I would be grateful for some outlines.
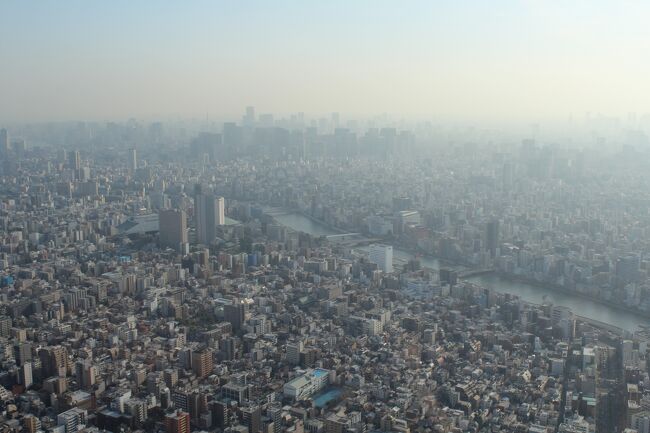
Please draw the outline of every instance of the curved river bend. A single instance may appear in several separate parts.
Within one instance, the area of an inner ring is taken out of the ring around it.
[[[467,280],[477,284],[500,292],[513,294],[528,302],[540,304],[544,302],[551,302],[556,305],[570,307],[575,314],[610,324],[633,332],[641,324],[650,326],[650,320],[640,315],[624,311],[580,297],[546,288],[517,281],[505,279],[495,274],[484,274],[467,278]],[[273,215],[277,222],[295,230],[305,232],[317,236],[338,234],[326,226],[310,219],[304,215],[294,212],[289,212]],[[407,260],[414,255],[404,250],[394,248],[394,259],[401,261]],[[439,262],[435,259],[427,257],[419,257],[422,266],[439,269]],[[367,250],[362,246],[359,250]]]

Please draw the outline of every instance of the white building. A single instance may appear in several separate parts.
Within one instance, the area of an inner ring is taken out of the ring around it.
[[[73,433],[80,429],[86,423],[87,415],[87,411],[76,407],[61,413],[57,417],[57,425],[65,428],[64,429],[65,433]]]
[[[393,247],[389,245],[379,244],[374,244],[370,246],[369,257],[370,262],[377,264],[379,269],[386,273],[393,273]]]
[[[329,371],[324,369],[318,369],[309,370],[285,384],[283,390],[284,395],[292,398],[295,400],[303,400],[308,398],[315,394],[324,388],[329,384]]]
[[[224,197],[219,197],[216,199],[217,203],[217,217],[216,224],[220,226],[225,224],[225,201]]]

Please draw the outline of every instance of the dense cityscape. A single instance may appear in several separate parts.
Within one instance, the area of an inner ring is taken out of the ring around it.
[[[338,114],[312,120],[301,114],[277,118],[248,107],[240,122],[86,122],[21,125],[0,130],[0,363],[0,424],[5,432],[164,432],[283,433],[462,432],[571,433],[650,432],[650,242],[650,212],[647,137],[632,128],[606,150],[590,143],[556,144],[534,131],[514,138],[491,131],[443,129],[433,124],[409,125],[384,118],[363,121],[345,120]],[[610,312],[614,320],[593,312],[582,304]],[[511,290],[521,283],[534,297]],[[590,138],[604,145],[607,134]]]

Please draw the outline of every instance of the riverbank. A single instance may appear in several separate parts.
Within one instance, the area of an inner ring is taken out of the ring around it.
[[[399,262],[407,262],[410,258],[418,256],[422,267],[436,270],[444,266],[458,270],[461,281],[468,281],[501,293],[508,293],[518,296],[522,301],[539,305],[545,302],[552,302],[556,305],[566,306],[572,310],[576,316],[602,329],[607,329],[611,330],[620,329],[631,331],[638,329],[639,325],[650,325],[650,314],[637,310],[599,300],[582,293],[573,292],[560,286],[544,283],[523,278],[484,270],[478,270],[463,263],[455,263],[426,254],[419,253],[396,243],[388,242],[394,249],[394,258]],[[342,230],[337,228],[337,232],[327,224],[302,212],[285,208],[283,214],[273,217],[277,222],[294,230],[311,234],[315,236],[324,236],[337,234]],[[352,248],[367,253],[367,248],[349,246]],[[360,236],[361,243],[364,237]]]
[[[521,276],[513,275],[507,273],[494,271],[494,274],[503,279],[508,281],[526,284],[537,287],[576,297],[600,304],[607,307],[616,309],[622,312],[630,313],[645,319],[650,319],[650,312],[615,303],[592,296],[588,294],[570,290],[560,285],[551,283],[541,282],[531,278]]]

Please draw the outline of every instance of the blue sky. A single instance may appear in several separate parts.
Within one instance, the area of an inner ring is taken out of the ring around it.
[[[262,112],[285,113],[303,111],[314,115],[335,111],[351,116],[391,113],[413,118],[529,118],[563,116],[589,111],[610,114],[650,111],[649,59],[650,35],[645,23],[650,7],[639,1],[349,1],[87,1],[31,1],[3,0],[0,4],[0,54],[4,60],[0,75],[0,121],[177,117],[233,116],[252,103]]]

